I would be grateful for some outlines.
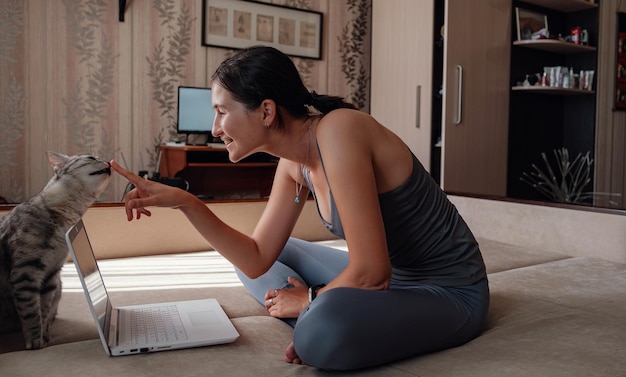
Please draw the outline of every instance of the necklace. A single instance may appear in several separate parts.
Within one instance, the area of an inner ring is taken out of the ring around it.
[[[301,202],[299,197],[303,187],[303,183],[298,183],[298,167],[296,167],[296,171],[295,194],[296,194],[295,199],[295,204]],[[308,160],[310,151],[310,144],[311,142],[310,131],[312,124],[312,118],[309,118],[309,124],[307,130],[307,149],[304,167],[308,164]],[[302,180],[304,180],[304,174],[302,173],[303,165],[299,165],[299,169],[302,175]]]

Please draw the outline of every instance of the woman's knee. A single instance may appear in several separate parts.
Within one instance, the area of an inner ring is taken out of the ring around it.
[[[343,308],[347,304],[342,290],[346,290],[349,288],[338,288],[329,291],[317,298],[313,304],[308,307],[298,320],[294,332],[294,347],[300,359],[308,365],[327,370],[346,370],[358,368],[361,363],[359,348],[355,342],[359,343],[359,327]]]

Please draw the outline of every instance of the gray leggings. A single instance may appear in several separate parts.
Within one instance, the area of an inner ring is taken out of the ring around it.
[[[392,286],[387,290],[376,291],[351,288],[334,288],[317,297],[297,318],[283,319],[294,328],[293,342],[296,352],[305,364],[328,370],[350,370],[380,365],[406,358],[461,345],[478,336],[482,331],[489,304],[489,292],[487,279],[473,285],[461,287],[445,287],[429,284],[418,284],[411,286]],[[265,294],[269,289],[288,288],[287,277],[295,277],[309,286],[329,282],[348,265],[347,252],[296,239],[291,238],[276,262],[268,272],[256,279],[249,279],[237,269],[240,279],[253,296],[264,306]]]

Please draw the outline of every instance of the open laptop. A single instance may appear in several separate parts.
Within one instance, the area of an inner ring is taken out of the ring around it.
[[[74,262],[99,334],[106,353],[111,356],[129,355],[139,353],[169,350],[227,343],[235,341],[239,336],[237,331],[219,304],[216,299],[208,299],[127,306],[114,308],[109,297],[82,219],[66,232],[66,240]]]

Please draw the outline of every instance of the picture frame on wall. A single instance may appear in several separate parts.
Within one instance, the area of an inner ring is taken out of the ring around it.
[[[516,8],[517,41],[545,38],[549,37],[548,20],[547,15],[533,11],[517,7]]]
[[[322,56],[322,43],[323,13],[316,11],[300,9],[291,7],[248,0],[203,0],[202,19],[202,44],[206,46],[234,49],[241,49],[255,45],[264,45],[274,47],[291,56],[320,60]]]

